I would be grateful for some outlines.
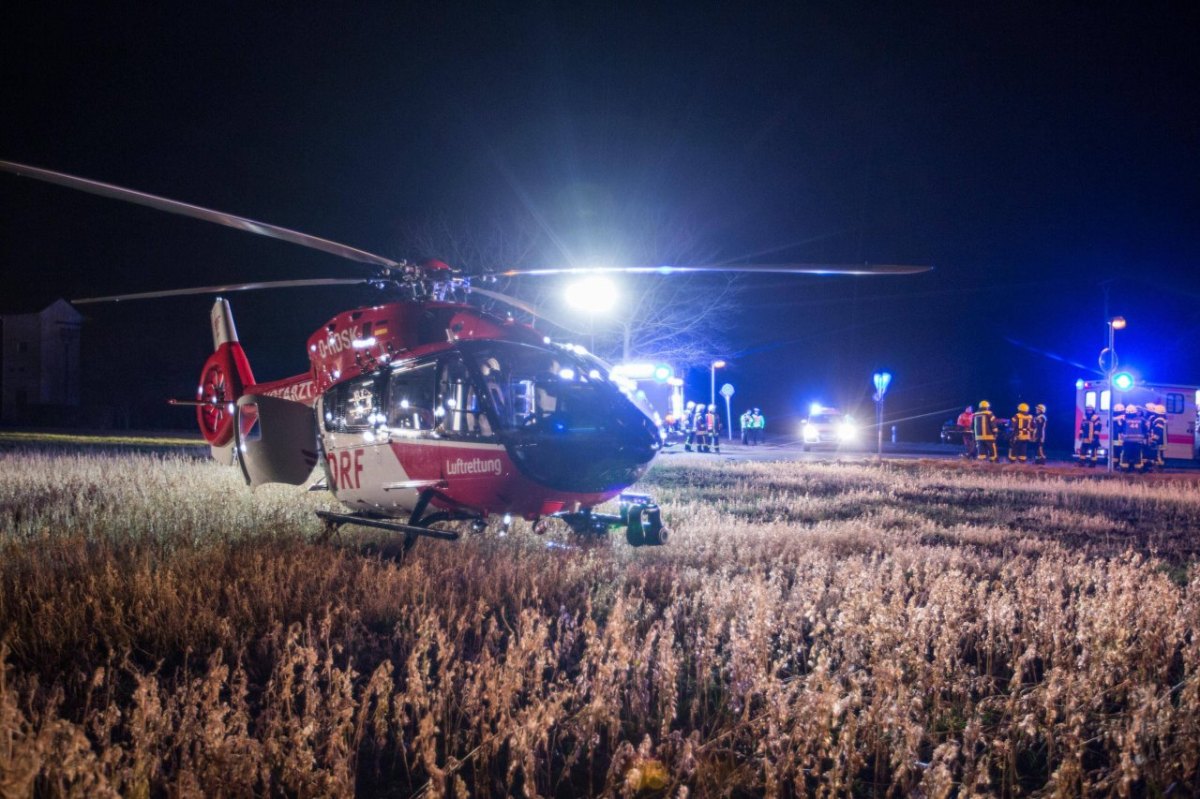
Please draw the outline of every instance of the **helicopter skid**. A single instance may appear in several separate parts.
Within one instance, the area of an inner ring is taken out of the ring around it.
[[[330,525],[339,526],[343,524],[350,524],[401,533],[410,536],[421,536],[449,541],[457,541],[461,536],[456,532],[439,530],[427,528],[378,517],[353,514],[345,514],[318,510],[316,515]]]

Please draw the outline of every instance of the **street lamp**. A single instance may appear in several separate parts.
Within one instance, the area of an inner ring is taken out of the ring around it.
[[[711,363],[710,374],[710,405],[715,405],[716,390],[715,379],[715,373],[717,369],[726,367],[726,362],[723,360],[716,360]]]
[[[1115,331],[1126,328],[1126,320],[1119,315],[1108,320],[1108,347],[1100,353],[1099,364],[1101,369],[1107,371],[1109,395],[1107,428],[1109,443],[1107,457],[1107,470],[1110,474],[1114,470],[1113,457],[1114,451],[1113,410],[1116,400],[1116,387],[1114,379],[1118,364],[1115,348]]]

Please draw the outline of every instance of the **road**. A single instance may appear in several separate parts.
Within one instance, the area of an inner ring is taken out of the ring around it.
[[[828,448],[805,451],[800,440],[772,441],[756,446],[744,446],[738,441],[722,441],[720,457],[734,461],[748,460],[759,461],[790,460],[812,462],[841,462],[846,463],[870,461],[875,459],[874,447],[858,447],[847,449]],[[886,459],[926,459],[950,461],[960,461],[962,449],[958,446],[937,443],[885,442],[883,454]],[[1069,452],[1049,451],[1047,468],[1077,470],[1079,474],[1105,474],[1104,463],[1099,464],[1095,469],[1079,469]],[[661,457],[668,461],[680,459],[708,459],[717,457],[710,453],[686,453],[680,445],[673,445],[663,451]],[[1198,465],[1190,462],[1170,461],[1166,473],[1196,474]],[[1008,465],[1002,451],[1000,465]]]
[[[771,460],[832,461],[859,461],[875,458],[875,447],[831,448],[817,448],[806,452],[799,440],[780,441],[771,441],[755,446],[744,446],[738,441],[721,441],[721,456],[737,460],[767,461]],[[948,445],[917,443],[889,443],[884,444],[884,456],[888,458],[930,458],[951,460],[959,458],[961,448]],[[681,456],[695,458],[713,457],[711,453],[686,453],[681,445],[673,445],[663,451],[663,457]]]

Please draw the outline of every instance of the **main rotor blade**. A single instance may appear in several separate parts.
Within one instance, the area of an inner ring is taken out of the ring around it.
[[[496,300],[550,323],[564,330],[580,335],[586,335],[583,331],[571,325],[549,316],[535,306],[512,296],[488,289],[479,288],[472,286],[470,291]]]
[[[218,211],[134,190],[53,171],[6,161],[0,161],[0,170],[106,197],[116,199],[285,241],[358,262],[391,268],[401,267],[401,263],[360,249],[289,229]]]
[[[717,273],[786,274],[875,276],[884,275],[911,275],[931,271],[933,266],[918,266],[883,264],[845,265],[784,263],[780,264],[714,264],[694,265],[567,267],[506,270],[497,274],[504,277],[527,276],[609,274],[644,274]]]
[[[202,294],[217,294],[238,291],[281,288],[339,285],[361,285],[370,284],[369,280],[350,278],[330,278],[326,279],[307,279],[261,282],[190,288],[116,295],[70,300],[75,304],[84,304],[195,295]]]

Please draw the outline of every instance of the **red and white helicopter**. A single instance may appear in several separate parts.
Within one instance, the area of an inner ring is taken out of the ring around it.
[[[281,227],[63,173],[2,161],[1,170],[310,247],[371,268],[364,277],[277,281],[159,291],[74,300],[89,303],[285,287],[370,284],[390,293],[390,301],[339,313],[307,338],[308,372],[272,381],[257,380],[237,336],[229,303],[219,296],[210,312],[214,351],[203,366],[195,400],[172,402],[195,406],[199,428],[218,461],[238,464],[248,484],[305,484],[319,463],[326,475],[314,488],[327,488],[347,510],[319,513],[331,533],[345,523],[402,533],[406,550],[421,536],[452,540],[460,537],[456,529],[437,529],[439,523],[469,521],[481,530],[490,518],[561,519],[577,534],[601,533],[622,526],[631,545],[664,544],[668,536],[658,508],[648,495],[623,493],[643,475],[662,444],[656,425],[610,378],[611,367],[579,346],[554,343],[529,325],[488,313],[466,301],[473,292],[537,316],[543,315],[522,300],[476,285],[497,275],[467,276],[438,261],[410,264]],[[905,275],[928,271],[929,267],[756,264],[507,270],[500,277],[581,273],[650,273],[746,272],[824,275]],[[619,515],[595,513],[593,508],[620,496]]]

